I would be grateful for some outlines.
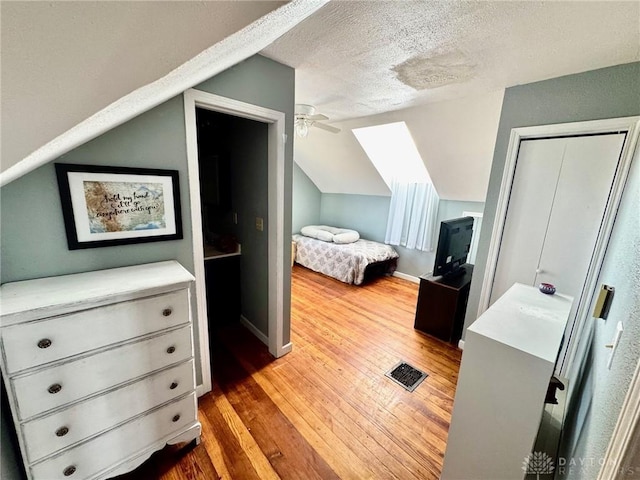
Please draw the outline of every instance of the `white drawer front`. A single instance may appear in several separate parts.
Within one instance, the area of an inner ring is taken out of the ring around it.
[[[46,411],[83,398],[172,364],[188,359],[192,357],[191,326],[186,326],[177,330],[149,339],[125,345],[63,364],[11,379],[14,389],[19,415],[23,420]]]
[[[184,289],[168,294],[86,310],[78,313],[2,328],[2,338],[6,359],[6,367],[9,374],[25,369],[82,353],[111,344],[134,338],[167,328],[189,322],[189,303],[188,290]]]
[[[169,435],[197,422],[197,410],[195,393],[179,401],[170,404],[145,416],[134,420],[57,456],[31,467],[32,476],[35,480],[72,479],[84,479],[89,478],[125,459],[134,455],[140,450]]]
[[[191,360],[180,365],[145,378],[134,383],[75,405],[58,413],[25,423],[22,427],[30,464],[31,463],[68,446],[112,427],[168,401],[195,390],[194,362]]]

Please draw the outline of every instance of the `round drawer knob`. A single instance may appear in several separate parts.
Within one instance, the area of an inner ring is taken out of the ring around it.
[[[162,311],[162,315],[166,317],[171,315],[172,313],[172,309],[170,308],[166,308]]]
[[[174,353],[176,349],[175,346],[172,346],[168,347],[166,351],[168,354],[172,354]]]
[[[172,382],[170,386],[170,390],[171,388],[172,390],[176,388],[177,388],[178,384],[177,382]]]
[[[66,467],[63,471],[64,476],[68,476],[66,477],[73,475],[76,471],[76,467],[73,465]]]
[[[51,385],[48,389],[48,392],[52,394],[55,394],[61,391],[62,387],[61,385],[56,383],[56,384]]]
[[[41,339],[37,344],[38,347],[42,349],[45,349],[51,346],[52,342],[50,339],[46,338],[45,339]]]
[[[180,414],[176,414],[172,419],[172,420],[174,423],[178,421],[181,417],[180,418]]]
[[[61,427],[55,432],[56,436],[61,437],[65,436],[69,431],[69,428],[65,426],[64,426],[62,427]]]

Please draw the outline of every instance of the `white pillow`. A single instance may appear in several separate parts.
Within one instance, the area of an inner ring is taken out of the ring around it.
[[[322,225],[310,225],[302,228],[301,233],[302,235],[324,241],[337,243],[338,244],[344,244],[356,242],[360,237],[358,232],[354,230],[345,229]]]
[[[353,230],[348,230],[344,229],[342,233],[335,234],[333,237],[333,242],[339,244],[344,244],[353,243],[359,240],[360,237],[358,232]]]
[[[320,226],[309,225],[311,226],[306,226],[301,229],[301,234],[305,236],[328,242],[333,242],[333,234]]]

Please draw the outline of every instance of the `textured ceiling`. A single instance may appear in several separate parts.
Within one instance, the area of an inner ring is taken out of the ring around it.
[[[355,118],[431,102],[489,92],[520,84],[640,60],[640,2],[563,2],[517,1],[507,2],[437,1],[335,1],[329,3],[263,51],[266,56],[296,68],[296,102],[316,105],[319,111],[335,120]]]
[[[1,1],[1,97],[2,171],[16,163],[38,148],[123,96],[162,77],[201,52],[285,3],[276,1],[194,1],[128,2],[88,1],[21,2]]]
[[[351,1],[334,0],[288,32],[261,53],[296,68],[296,101],[313,104],[334,121],[356,119],[358,127],[381,121],[381,112],[401,112],[420,105],[433,105],[425,115],[431,130],[428,136],[416,111],[412,133],[438,189],[450,198],[461,198],[459,172],[476,172],[475,178],[484,178],[490,164],[490,146],[496,135],[486,129],[495,123],[501,89],[510,86],[632,61],[640,59],[640,2],[559,2]],[[199,73],[213,75],[233,61],[227,51],[232,49],[238,62],[259,49],[318,8],[325,0],[296,0],[274,11],[282,2],[249,1],[87,2],[58,2],[0,1],[2,63],[1,78],[2,148],[0,181],[10,181],[4,171],[12,166],[32,168],[122,122],[195,83],[187,83]],[[304,161],[322,190],[381,194],[384,189],[362,160],[359,167],[350,164],[339,144],[350,145],[348,121],[339,135],[326,137],[316,150],[306,148]],[[481,105],[490,120],[473,150],[457,142],[437,150],[427,146],[437,139],[438,128],[453,138],[460,109],[459,97]],[[238,30],[258,25],[248,39],[241,35],[228,43]],[[465,198],[476,198],[484,188],[481,183],[468,189]],[[344,162],[326,162],[326,156],[344,158]],[[262,45],[251,52],[244,44]],[[302,149],[296,140],[296,153]]]
[[[294,158],[296,162],[322,192],[368,195],[390,195],[390,191],[356,139],[351,129],[401,121],[405,122],[441,199],[484,202],[486,194],[502,104],[503,90],[403,109],[371,116],[337,122],[341,130],[337,135],[312,127],[307,138],[294,138]]]

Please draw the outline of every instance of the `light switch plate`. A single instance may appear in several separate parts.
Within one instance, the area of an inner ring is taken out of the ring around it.
[[[256,217],[255,222],[256,230],[261,231],[263,231],[263,218],[260,217]]]

